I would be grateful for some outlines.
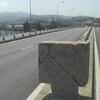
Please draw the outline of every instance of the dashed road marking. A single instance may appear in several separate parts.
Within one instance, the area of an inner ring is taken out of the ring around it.
[[[24,50],[22,51],[29,49],[33,47],[32,45],[29,46],[21,49]]]

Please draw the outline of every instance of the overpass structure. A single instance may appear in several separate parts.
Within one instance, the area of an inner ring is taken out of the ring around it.
[[[38,31],[36,36],[34,36],[34,32],[30,34],[32,35],[31,36],[26,38],[26,34],[25,33],[23,38],[16,41],[18,37],[17,37],[17,33],[14,41],[14,37],[11,43],[9,39],[9,41],[5,41],[8,40],[8,37],[5,37],[6,40],[0,44],[0,100],[25,100],[32,92],[37,86],[39,84],[38,71],[38,44],[44,41],[75,41],[79,40],[80,36],[82,36],[88,29],[88,27],[78,27],[76,28],[75,28],[59,31],[52,32],[52,29],[50,33],[49,31],[45,33],[44,32],[44,31],[39,32]],[[22,34],[19,34],[18,36],[20,35],[22,38]],[[27,33],[27,36],[29,36],[29,33]]]
[[[58,41],[49,41],[43,42],[39,44],[39,79],[41,83],[39,85],[27,99],[28,100],[100,100],[100,73],[99,60],[97,44],[97,40],[95,34],[95,29],[94,27],[90,27],[87,32],[86,32],[82,35],[78,41],[62,41],[64,42]]]

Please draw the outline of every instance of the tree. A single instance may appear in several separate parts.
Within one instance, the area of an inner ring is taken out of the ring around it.
[[[53,18],[50,23],[49,28],[54,28],[61,27],[61,22],[59,21],[55,21]]]
[[[28,21],[26,21],[26,23],[25,21],[23,25],[24,27],[24,32],[29,32],[30,30],[30,25]]]
[[[37,21],[35,24],[36,29],[39,30],[43,29],[43,27],[41,23],[41,21]]]

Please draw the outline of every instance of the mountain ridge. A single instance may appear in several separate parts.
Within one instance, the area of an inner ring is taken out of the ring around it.
[[[25,12],[1,12],[0,15],[0,22],[4,22],[9,21],[7,22],[12,21],[21,20],[19,21],[23,20],[24,20],[24,21],[29,19],[30,14],[29,14]],[[57,15],[52,15],[54,14],[50,15],[32,15],[32,19],[35,20],[47,20],[47,21],[51,19],[57,19]],[[69,16],[59,15],[59,19],[61,19],[65,20],[71,18],[78,18],[76,19],[84,18],[88,18],[88,16],[78,16],[72,17],[74,16]]]

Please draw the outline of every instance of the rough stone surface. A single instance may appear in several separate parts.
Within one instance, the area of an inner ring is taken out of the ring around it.
[[[78,87],[81,86],[85,86],[88,81],[89,69],[89,59],[90,43],[88,42],[63,42],[59,41],[57,42],[53,41],[55,42],[48,42],[40,43],[39,46],[39,76],[40,82],[47,83],[51,84],[52,92],[54,95],[69,96],[77,96],[78,94]]]

